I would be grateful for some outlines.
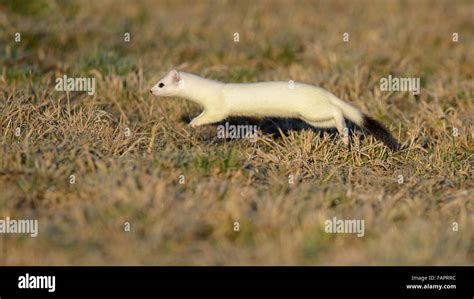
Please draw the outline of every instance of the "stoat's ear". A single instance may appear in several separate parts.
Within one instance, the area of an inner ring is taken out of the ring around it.
[[[171,74],[171,78],[173,82],[173,83],[177,83],[179,82],[181,78],[180,74],[177,70],[173,70],[169,73]]]

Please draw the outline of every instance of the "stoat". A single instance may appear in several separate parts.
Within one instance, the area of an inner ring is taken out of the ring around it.
[[[167,96],[184,98],[192,101],[203,107],[204,111],[189,123],[193,127],[219,122],[230,116],[263,117],[279,117],[298,118],[317,128],[336,128],[341,136],[344,143],[349,146],[349,137],[346,125],[346,119],[367,130],[393,150],[399,149],[399,143],[381,123],[366,115],[358,109],[340,99],[324,89],[304,83],[279,81],[237,84],[230,84],[204,78],[193,74],[172,70],[149,90],[154,96]]]

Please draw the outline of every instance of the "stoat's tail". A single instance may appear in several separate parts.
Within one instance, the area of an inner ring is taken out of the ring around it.
[[[366,129],[376,138],[380,140],[393,151],[396,151],[400,149],[400,145],[396,139],[395,139],[384,125],[378,121],[364,114],[363,113],[363,118],[364,122],[361,126]]]
[[[397,140],[393,137],[389,131],[383,124],[376,120],[366,115],[358,109],[351,105],[337,98],[332,99],[333,104],[340,108],[345,118],[353,122],[357,125],[367,130],[376,138],[384,143],[388,147],[393,151],[396,151],[400,149],[400,145]]]

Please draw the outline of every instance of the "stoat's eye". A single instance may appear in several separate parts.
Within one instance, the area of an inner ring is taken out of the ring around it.
[[[159,89],[160,88],[164,87],[164,83],[160,83],[159,85]]]

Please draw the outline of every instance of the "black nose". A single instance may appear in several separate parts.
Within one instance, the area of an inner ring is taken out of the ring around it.
[[[150,92],[151,95],[153,93],[151,89]]]

